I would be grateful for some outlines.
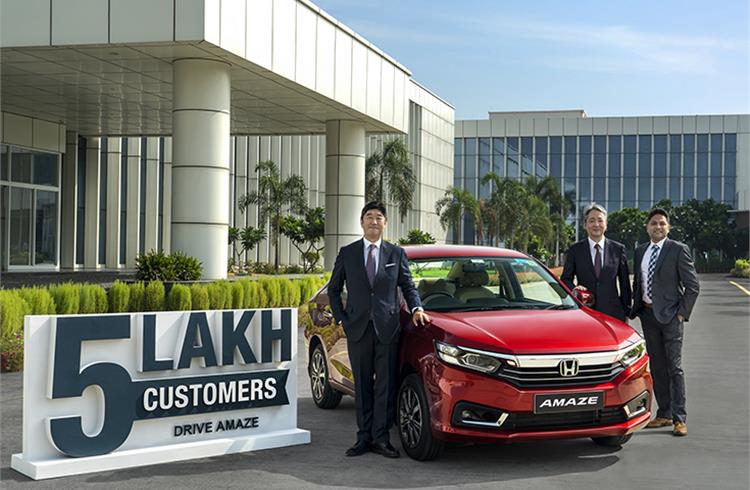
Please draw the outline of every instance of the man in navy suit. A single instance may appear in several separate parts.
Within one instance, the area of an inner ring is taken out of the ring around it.
[[[400,247],[386,242],[382,238],[387,222],[386,207],[380,202],[370,202],[363,207],[360,221],[364,234],[364,238],[341,248],[336,260],[328,288],[331,307],[335,320],[342,325],[347,337],[348,352],[354,377],[357,424],[357,442],[345,452],[347,456],[357,456],[370,451],[395,459],[401,455],[390,443],[389,431],[395,420],[396,390],[398,378],[398,345],[400,334],[400,306],[398,287],[402,291],[415,325],[428,323],[430,319],[423,311],[418,293],[413,283],[404,250]],[[345,308],[341,296],[345,282],[348,293]]]
[[[584,212],[584,225],[589,237],[572,245],[568,251],[561,279],[571,289],[579,289],[591,291],[594,296],[594,309],[624,321],[630,312],[631,292],[627,259],[624,245],[606,238],[604,234],[607,228],[607,211],[601,206],[593,202]],[[575,276],[577,285],[573,284]]]
[[[684,372],[682,368],[682,351],[684,324],[689,318],[699,294],[700,286],[692,257],[687,245],[667,238],[670,228],[668,212],[663,209],[655,208],[650,211],[646,228],[650,241],[636,248],[634,266],[634,299],[631,318],[640,317],[653,378],[654,392],[658,405],[656,417],[646,427],[657,428],[673,425],[673,435],[678,436],[687,436]]]

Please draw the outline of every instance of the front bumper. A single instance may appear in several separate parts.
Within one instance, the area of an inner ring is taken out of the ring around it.
[[[648,356],[644,357],[607,383],[570,388],[542,388],[526,389],[517,387],[500,379],[445,364],[433,357],[423,364],[423,377],[426,393],[429,401],[433,432],[437,438],[450,441],[493,442],[567,438],[621,436],[634,432],[647,424],[651,417],[652,380],[648,365]],[[604,406],[602,410],[569,412],[550,414],[534,414],[534,395],[556,393],[574,394],[601,390],[604,394]],[[486,419],[495,423],[481,424],[462,424],[461,410],[485,407],[487,415],[500,414],[496,419],[489,415]],[[647,392],[646,408],[634,412],[625,408],[628,403],[641,396]]]

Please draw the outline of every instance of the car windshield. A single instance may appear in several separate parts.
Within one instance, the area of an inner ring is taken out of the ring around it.
[[[511,257],[452,257],[411,260],[409,264],[412,276],[425,309],[433,311],[471,311],[517,309],[576,309],[578,304],[573,299],[549,272],[532,259]]]

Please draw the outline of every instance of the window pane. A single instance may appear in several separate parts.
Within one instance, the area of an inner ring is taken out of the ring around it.
[[[697,184],[697,189],[696,198],[699,200],[704,200],[708,198],[708,178],[696,178]]]
[[[122,138],[121,169],[120,209],[120,231],[119,254],[119,264],[126,264],[127,221],[127,194],[128,186],[127,143],[127,138]]]
[[[650,135],[640,135],[638,139],[639,139],[639,153],[651,153],[651,142],[652,140]]]
[[[736,152],[736,134],[725,134],[724,137],[724,151],[729,152]]]
[[[56,192],[38,190],[36,194],[36,219],[35,226],[36,230],[35,257],[35,264],[57,264],[57,223],[58,193]]]
[[[608,188],[609,190],[608,201],[611,203],[618,202],[619,204],[620,198],[620,178],[615,178],[609,177],[609,184]],[[611,204],[608,205],[611,207]]]
[[[736,153],[725,153],[724,158],[724,175],[727,177],[736,177]]]
[[[33,156],[33,180],[35,184],[53,186],[58,187],[58,155],[55,154],[35,152]]]
[[[682,202],[680,195],[680,177],[670,177],[669,182],[669,189],[668,196],[672,200],[673,204],[678,204]]]
[[[667,149],[667,135],[654,135],[654,152],[661,153],[666,153]]]
[[[633,207],[636,199],[636,179],[631,177],[627,177],[623,179],[623,198],[625,207]],[[633,204],[630,205],[626,204],[629,202]]]
[[[638,188],[639,190],[638,199],[640,203],[646,203],[647,207],[651,205],[651,178],[646,178],[640,177],[638,180]]]
[[[654,169],[653,173],[654,177],[666,177],[667,173],[666,172],[667,168],[666,163],[666,153],[654,153]]]
[[[454,156],[458,156],[462,154],[463,150],[463,146],[462,145],[463,141],[462,138],[455,138],[454,141]],[[122,142],[123,150],[124,152],[125,144],[125,139],[123,139],[123,144]]]
[[[580,203],[587,203],[591,201],[591,189],[590,191],[591,183],[591,178],[580,178],[578,187],[579,199]]]
[[[476,138],[466,138],[464,139],[465,145],[465,154],[468,154],[473,155],[477,154],[477,145]]]
[[[636,155],[627,153],[624,156],[623,175],[627,177],[636,177]]]
[[[106,152],[106,138],[101,138],[105,143],[102,147],[100,157],[99,207],[99,222],[98,245],[98,264],[106,264],[106,245],[107,217],[106,213],[107,203],[108,158],[108,154]]]
[[[561,177],[562,168],[561,167],[561,154],[550,154],[550,161],[549,165],[550,169],[550,175],[557,178]]]
[[[553,136],[551,137],[550,138],[550,151],[548,151],[552,154],[558,154],[562,153],[562,138],[558,136]]]
[[[592,176],[591,159],[591,153],[581,153],[579,156],[579,178],[588,178]]]
[[[710,177],[710,197],[716,201],[721,202],[722,179],[719,177]]]
[[[594,139],[594,152],[597,153],[606,153],[606,137],[604,136],[595,136]]]
[[[670,138],[670,150],[668,150],[672,153],[679,153],[681,150],[682,145],[681,144],[682,140],[681,135],[671,135]]]
[[[78,142],[77,182],[77,199],[76,222],[76,264],[83,264],[84,260],[85,200],[85,181],[86,174],[85,170],[86,154],[86,142],[85,138],[79,137]]]
[[[693,177],[695,174],[695,155],[686,153],[684,154],[683,169],[683,176],[689,177]]]
[[[734,179],[724,179],[724,195],[723,202],[728,204],[734,208],[736,206],[735,185]]]
[[[698,177],[708,177],[708,153],[697,153],[697,173]]]
[[[628,154],[632,154],[636,153],[637,140],[635,135],[624,135],[624,153]]]
[[[619,136],[609,136],[609,153],[621,153],[621,137]]]
[[[711,152],[711,177],[720,177],[722,174],[722,153],[717,153]]]
[[[501,178],[505,176],[505,142],[504,138],[493,138],[493,159],[492,164],[493,172]]]
[[[695,178],[691,176],[683,178],[683,196],[682,200],[684,202],[695,197],[695,193],[694,189],[695,183]]]
[[[722,134],[711,134],[710,136],[711,152],[721,153],[723,145],[722,142]]]
[[[666,178],[653,178],[653,199],[654,203],[666,198],[667,197],[666,186]]]
[[[9,265],[31,265],[31,242],[32,196],[33,192],[31,189],[17,188],[10,188],[10,228],[9,239],[10,243],[9,260]]]
[[[8,166],[8,161],[7,157],[8,153],[8,147],[5,145],[0,145],[0,180],[8,180],[9,175]]]
[[[524,177],[529,176],[533,174],[533,163],[532,159],[533,155],[533,138],[529,137],[521,137],[521,152],[522,166]]]
[[[709,150],[709,135],[705,134],[701,134],[697,135],[697,148],[698,152],[708,152]]]
[[[11,157],[11,180],[18,182],[31,183],[31,168],[32,156],[31,152],[19,148],[13,147]]]
[[[683,135],[683,152],[688,153],[695,153],[695,143],[696,135],[692,134]]]
[[[606,194],[606,178],[594,178],[593,181],[594,188],[593,189],[594,201],[601,203],[605,202]]]

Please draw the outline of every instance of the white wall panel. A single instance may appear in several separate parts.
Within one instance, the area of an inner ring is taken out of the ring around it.
[[[42,46],[49,45],[51,36],[50,29],[50,5],[49,0],[1,0],[0,5],[0,46],[4,47],[23,46]]]
[[[37,119],[33,119],[32,124],[32,147],[57,152],[59,148],[59,125],[55,123],[50,122]]]
[[[220,19],[220,46],[224,49],[245,58],[246,42],[245,36],[246,20],[246,0],[221,0]]]
[[[362,113],[366,112],[367,90],[367,47],[354,39],[352,47],[352,81],[351,106]]]
[[[15,144],[29,147],[33,147],[33,122],[32,118],[8,113],[3,113],[2,142],[10,144]]]
[[[405,75],[401,70],[396,69],[394,72],[394,126],[403,131],[408,131],[408,112],[409,102],[406,96],[406,84],[408,80]]]
[[[352,37],[341,29],[336,29],[335,40],[335,99],[340,102],[347,105],[351,105],[352,75]]]
[[[668,133],[669,129],[669,118],[665,116],[659,116],[653,118],[653,130],[654,134],[664,134]]]
[[[381,91],[380,116],[381,120],[390,125],[393,125],[394,115],[393,107],[394,91],[394,66],[386,61],[384,61],[381,66]]]
[[[246,58],[256,64],[266,68],[271,69],[272,63],[272,34],[273,12],[273,4],[272,0],[256,0],[247,4],[247,37]]]
[[[368,50],[367,57],[367,96],[366,113],[372,117],[379,119],[380,115],[381,81],[381,67],[382,59],[380,55],[374,51]]]
[[[273,70],[277,73],[289,79],[294,79],[295,61],[295,29],[296,7],[295,0],[274,0],[273,5]]]
[[[317,27],[316,66],[316,90],[322,94],[332,98],[334,97],[334,82],[335,40],[335,26],[322,17],[318,17]]]
[[[623,118],[623,132],[626,134],[636,134],[638,131],[638,127],[637,118],[629,117],[625,117],[627,118]]]
[[[303,4],[297,3],[296,40],[296,63],[295,78],[297,82],[311,89],[315,90],[316,66],[316,39],[317,21],[316,14]]]
[[[175,3],[175,41],[194,40],[202,40],[204,36],[205,20],[204,4],[203,0],[180,0]]]
[[[108,2],[103,2],[99,0],[52,0],[52,45],[97,43],[102,44],[108,42],[108,23],[109,7]]]
[[[174,37],[174,2],[170,0],[110,0],[110,43],[171,41]]]

